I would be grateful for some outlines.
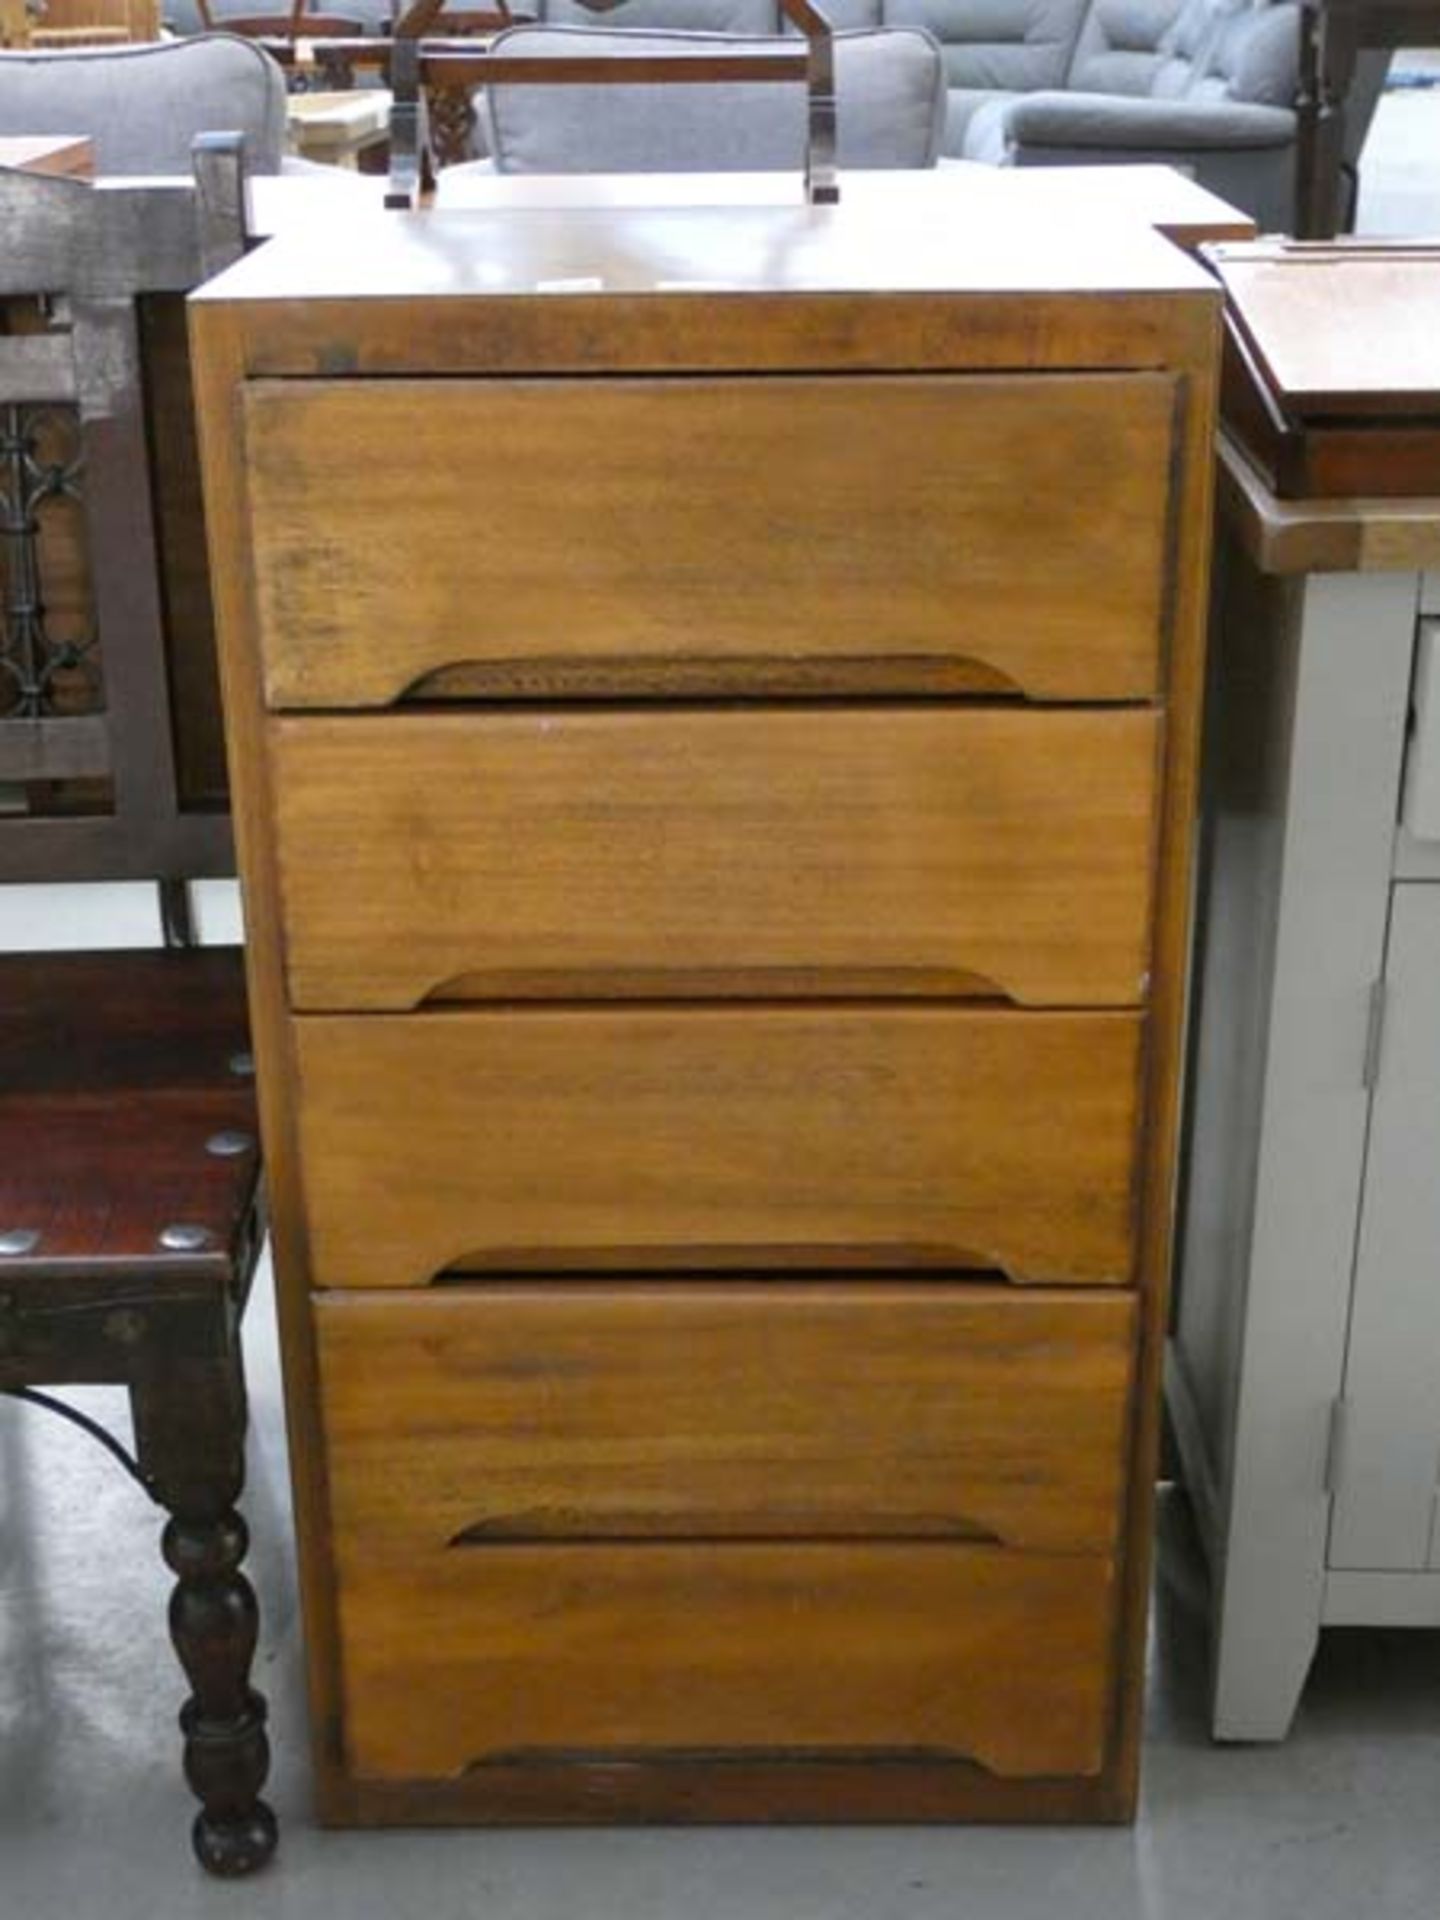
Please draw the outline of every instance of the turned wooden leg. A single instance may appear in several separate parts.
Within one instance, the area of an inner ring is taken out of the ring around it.
[[[177,1577],[168,1612],[172,1641],[193,1690],[180,1715],[186,1780],[202,1805],[193,1827],[194,1851],[207,1872],[228,1877],[246,1875],[265,1865],[275,1850],[278,1829],[273,1812],[259,1796],[269,1770],[265,1699],[249,1685],[259,1619],[255,1593],[241,1570],[249,1533],[235,1505],[243,1486],[245,1403],[238,1353],[223,1360],[177,1365],[132,1388],[138,1458],[155,1496],[171,1512],[161,1540],[165,1560]]]

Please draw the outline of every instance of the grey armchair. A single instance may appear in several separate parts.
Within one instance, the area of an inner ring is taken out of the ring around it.
[[[803,165],[806,114],[804,86],[721,84],[706,87],[500,85],[487,89],[482,110],[486,143],[496,171],[511,173],[787,170]],[[944,122],[945,94],[941,51],[931,36],[914,28],[836,34],[837,162],[843,168],[927,168],[936,165]],[[548,25],[515,27],[496,39],[495,51],[535,58],[608,52],[694,54],[774,47],[775,37]]]
[[[256,45],[234,36],[220,34],[179,41],[67,51],[0,52],[0,134],[87,134],[95,143],[98,174],[189,176],[193,141],[201,132],[232,131],[243,134],[248,170],[269,175],[282,170],[286,115],[284,77],[278,65]]]

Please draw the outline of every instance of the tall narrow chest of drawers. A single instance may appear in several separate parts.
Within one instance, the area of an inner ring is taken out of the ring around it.
[[[1212,432],[1215,299],[1203,274],[1152,234],[905,229],[848,209],[391,217],[333,247],[274,244],[214,283],[191,307],[282,1311],[322,1817],[334,1820],[1124,1818],[1133,1802],[1172,1163]]]

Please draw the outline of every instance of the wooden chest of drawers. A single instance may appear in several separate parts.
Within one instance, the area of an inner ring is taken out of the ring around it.
[[[281,1293],[322,1815],[332,1820],[699,1818],[1124,1818],[1133,1804],[1172,1166],[1214,395],[1215,300],[1202,274],[1141,228],[1067,245],[1053,235],[905,229],[844,209],[391,218],[338,250],[269,248],[211,286],[192,311]]]

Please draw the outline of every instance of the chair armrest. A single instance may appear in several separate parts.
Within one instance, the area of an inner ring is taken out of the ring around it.
[[[1006,143],[1009,148],[1068,148],[1190,152],[1220,149],[1259,149],[1289,146],[1295,137],[1295,114],[1288,108],[1224,101],[1198,102],[1051,91],[1027,95],[1013,102],[1005,116]]]

